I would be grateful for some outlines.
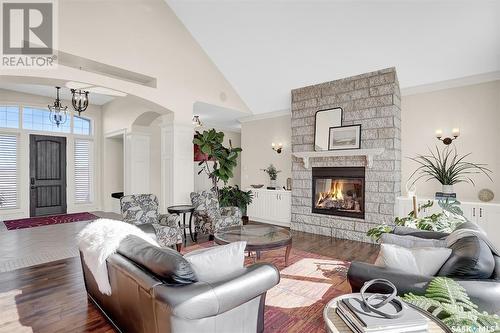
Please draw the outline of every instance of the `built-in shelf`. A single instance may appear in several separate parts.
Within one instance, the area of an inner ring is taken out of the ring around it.
[[[383,153],[385,149],[383,148],[376,148],[372,149],[364,149],[342,150],[325,151],[303,152],[296,152],[292,155],[296,157],[302,159],[305,169],[309,168],[309,159],[313,158],[330,157],[360,156],[366,156],[366,167],[371,168],[373,164],[373,157],[379,155]]]

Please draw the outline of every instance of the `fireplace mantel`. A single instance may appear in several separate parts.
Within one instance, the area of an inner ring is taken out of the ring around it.
[[[342,150],[325,151],[303,152],[296,152],[292,155],[296,157],[302,159],[305,168],[308,169],[309,167],[309,158],[332,157],[358,156],[366,156],[366,167],[371,168],[373,164],[373,157],[379,155],[383,153],[385,149],[383,148],[375,148],[373,149],[364,149]]]

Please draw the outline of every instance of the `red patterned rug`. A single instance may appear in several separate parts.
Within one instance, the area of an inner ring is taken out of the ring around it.
[[[292,248],[287,268],[284,263],[284,249],[275,250],[262,252],[261,262],[270,262],[277,266],[280,271],[281,277],[280,283],[268,292],[266,298],[265,321],[265,333],[292,333],[296,332],[321,333],[326,332],[323,319],[323,307],[334,297],[351,292],[346,276],[350,263],[303,251]],[[199,245],[195,245],[185,248],[183,252],[188,252],[201,248],[213,246],[213,242],[208,242]],[[254,263],[254,258],[246,257],[245,265],[250,265]]]
[[[90,221],[98,219],[99,217],[87,212],[78,213],[59,215],[30,218],[4,221],[5,226],[8,230],[12,230],[44,226],[50,225],[84,221]]]

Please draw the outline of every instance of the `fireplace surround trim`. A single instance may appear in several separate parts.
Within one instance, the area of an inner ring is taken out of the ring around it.
[[[373,165],[373,160],[375,155],[376,156],[383,154],[385,150],[384,148],[373,148],[371,149],[362,149],[342,150],[334,151],[336,150],[326,151],[298,152],[293,153],[292,155],[303,160],[304,168],[309,169],[310,163],[310,159],[314,158],[327,157],[336,157],[359,156],[366,156],[366,167],[370,169]]]

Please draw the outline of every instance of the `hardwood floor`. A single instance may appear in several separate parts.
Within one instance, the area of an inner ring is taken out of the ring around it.
[[[88,301],[84,287],[79,258],[70,258],[0,274],[0,332],[12,333],[23,332],[48,333],[71,332],[93,332],[102,333],[115,331],[96,307]],[[293,248],[343,260],[373,262],[378,252],[378,246],[353,241],[333,239],[329,237],[298,232],[293,232]]]

